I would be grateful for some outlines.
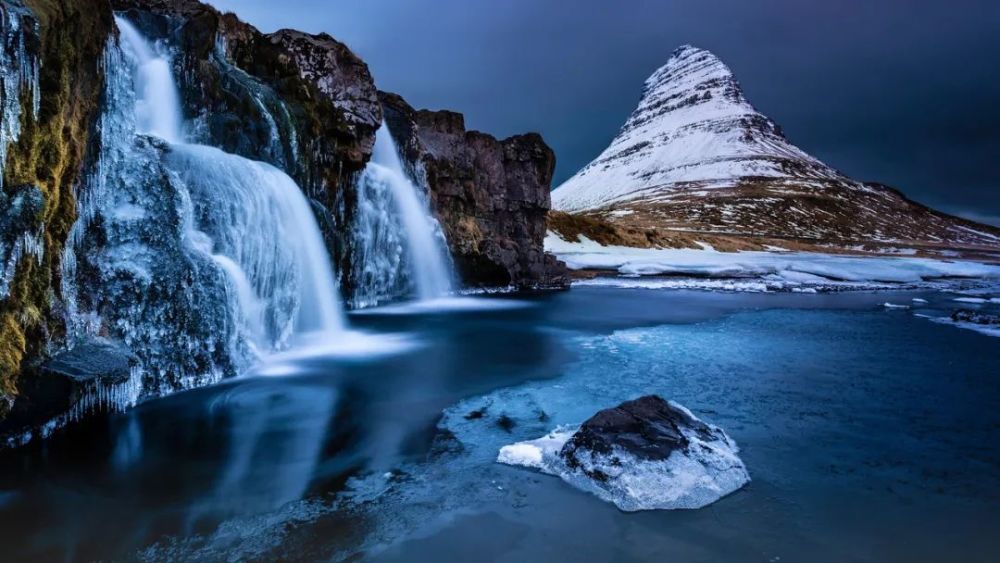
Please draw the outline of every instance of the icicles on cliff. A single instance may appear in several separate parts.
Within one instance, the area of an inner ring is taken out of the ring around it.
[[[19,262],[26,256],[32,256],[40,264],[44,256],[44,244],[40,233],[22,233],[9,247],[0,241],[0,300],[8,297],[13,279]]]
[[[105,410],[115,412],[120,412],[135,405],[138,401],[142,392],[142,380],[143,370],[137,366],[131,369],[130,375],[126,380],[119,383],[109,383],[98,381],[92,384],[91,388],[85,391],[66,416],[70,422],[79,420],[88,414],[96,410]]]
[[[352,305],[363,308],[411,294],[422,300],[444,297],[452,290],[452,280],[446,244],[439,225],[430,212],[422,190],[407,175],[388,127],[384,122],[377,132],[373,157],[357,184],[357,209],[352,230],[353,294]]]
[[[122,341],[137,358],[141,375],[130,384],[142,394],[160,395],[208,383],[243,372],[263,354],[283,348],[291,335],[298,332],[325,332],[327,340],[335,340],[345,324],[329,259],[309,204],[293,180],[275,167],[205,146],[184,143],[180,103],[167,52],[149,43],[128,21],[117,18],[123,45],[112,42],[107,48],[105,105],[98,128],[101,152],[78,191],[79,214],[65,252],[63,286],[72,337],[83,339],[100,334]],[[113,398],[134,396],[130,390],[105,390],[95,394]],[[86,405],[107,406],[96,399],[87,399]]]
[[[36,120],[40,109],[39,62],[36,56],[29,52],[29,42],[37,30],[36,23],[28,10],[21,5],[19,1],[6,1],[0,4],[0,188],[3,188],[3,174],[10,144],[17,142],[21,132],[23,107],[22,94],[31,96],[31,109]]]
[[[33,118],[37,120],[40,107],[39,61],[29,48],[30,43],[37,33],[37,24],[28,10],[17,1],[5,1],[0,4],[0,300],[7,298],[18,266],[22,259],[33,256],[40,263],[44,255],[44,240],[35,220],[44,205],[41,192],[37,188],[27,187],[9,195],[4,192],[4,174],[10,148],[21,136],[25,106],[24,95],[30,96],[30,108]]]

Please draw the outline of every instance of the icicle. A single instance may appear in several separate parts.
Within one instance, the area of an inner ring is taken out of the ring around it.
[[[44,240],[43,235],[40,231],[36,233],[25,233],[18,237],[12,245],[0,267],[0,300],[8,297],[11,283],[16,273],[17,267],[21,260],[26,257],[32,257],[40,264],[44,256]],[[0,253],[5,253],[2,242],[0,244]]]
[[[0,189],[3,188],[3,175],[10,145],[17,142],[21,134],[22,122],[22,94],[26,93],[31,96],[31,108],[36,119],[40,106],[39,69],[39,62],[35,56],[28,52],[29,33],[37,33],[37,23],[29,30],[24,28],[23,22],[27,19],[34,21],[29,11],[17,2],[8,1],[0,4]]]

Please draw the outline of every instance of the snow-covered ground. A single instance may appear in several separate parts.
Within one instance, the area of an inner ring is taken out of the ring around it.
[[[845,288],[888,288],[946,279],[972,279],[1000,281],[1000,265],[964,261],[906,257],[870,257],[801,252],[721,252],[710,249],[646,249],[616,246],[605,246],[581,236],[579,242],[568,242],[550,231],[545,240],[545,249],[553,253],[573,270],[602,270],[616,273],[627,278],[601,278],[578,283],[584,284],[619,285],[628,287],[695,288],[746,291],[803,291]],[[654,279],[640,279],[639,276],[671,276]]]

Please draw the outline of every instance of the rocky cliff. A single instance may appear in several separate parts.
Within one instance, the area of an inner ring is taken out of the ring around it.
[[[764,248],[770,244],[794,248],[872,250],[903,245],[931,253],[956,248],[979,253],[1000,246],[1000,230],[937,212],[904,197],[900,192],[882,185],[854,181],[790,143],[779,126],[751,105],[731,70],[711,52],[684,45],[646,81],[640,103],[606,150],[552,193],[555,209],[584,215],[624,229],[622,236],[633,239],[637,233],[657,244],[692,246],[695,239],[735,248]],[[557,223],[567,223],[566,217],[556,217]]]
[[[501,140],[477,131],[467,131],[461,114],[448,111],[414,110],[399,94],[381,93],[385,117],[405,159],[426,182],[433,207],[445,233],[456,268],[465,284],[477,286],[551,287],[565,285],[565,269],[553,256],[544,252],[543,245],[546,228],[546,216],[550,206],[550,187],[555,164],[555,154],[538,134],[520,135]]]
[[[28,379],[35,375],[33,361],[49,352],[50,342],[58,342],[64,332],[58,295],[52,295],[60,278],[62,250],[77,213],[74,187],[83,166],[94,122],[99,112],[103,75],[100,63],[107,39],[113,30],[111,7],[103,0],[65,2],[5,0],[0,4],[0,108],[0,269],[0,421],[7,415]]]

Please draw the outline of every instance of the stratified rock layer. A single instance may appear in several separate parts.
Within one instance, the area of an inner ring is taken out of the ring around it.
[[[665,239],[664,233],[685,238],[678,246],[690,246],[693,236],[731,237],[721,242],[732,247],[757,248],[783,240],[792,245],[874,246],[892,244],[921,248],[959,248],[980,251],[1000,248],[1000,230],[940,213],[907,199],[899,192],[886,186],[852,180],[791,144],[772,120],[758,112],[748,101],[730,69],[711,52],[685,45],[673,53],[669,61],[646,81],[641,103],[606,150],[552,193],[555,210],[586,214],[638,232],[650,231],[649,240]]]
[[[500,286],[513,285],[521,287],[560,286],[565,283],[565,268],[552,256],[544,252],[543,245],[546,229],[546,216],[550,207],[550,186],[555,164],[555,155],[538,134],[531,133],[499,140],[485,133],[466,130],[463,115],[448,111],[415,110],[398,95],[383,93],[381,97],[387,121],[405,159],[418,175],[423,175],[429,189],[432,205],[447,238],[455,265],[464,283],[475,286]]]

